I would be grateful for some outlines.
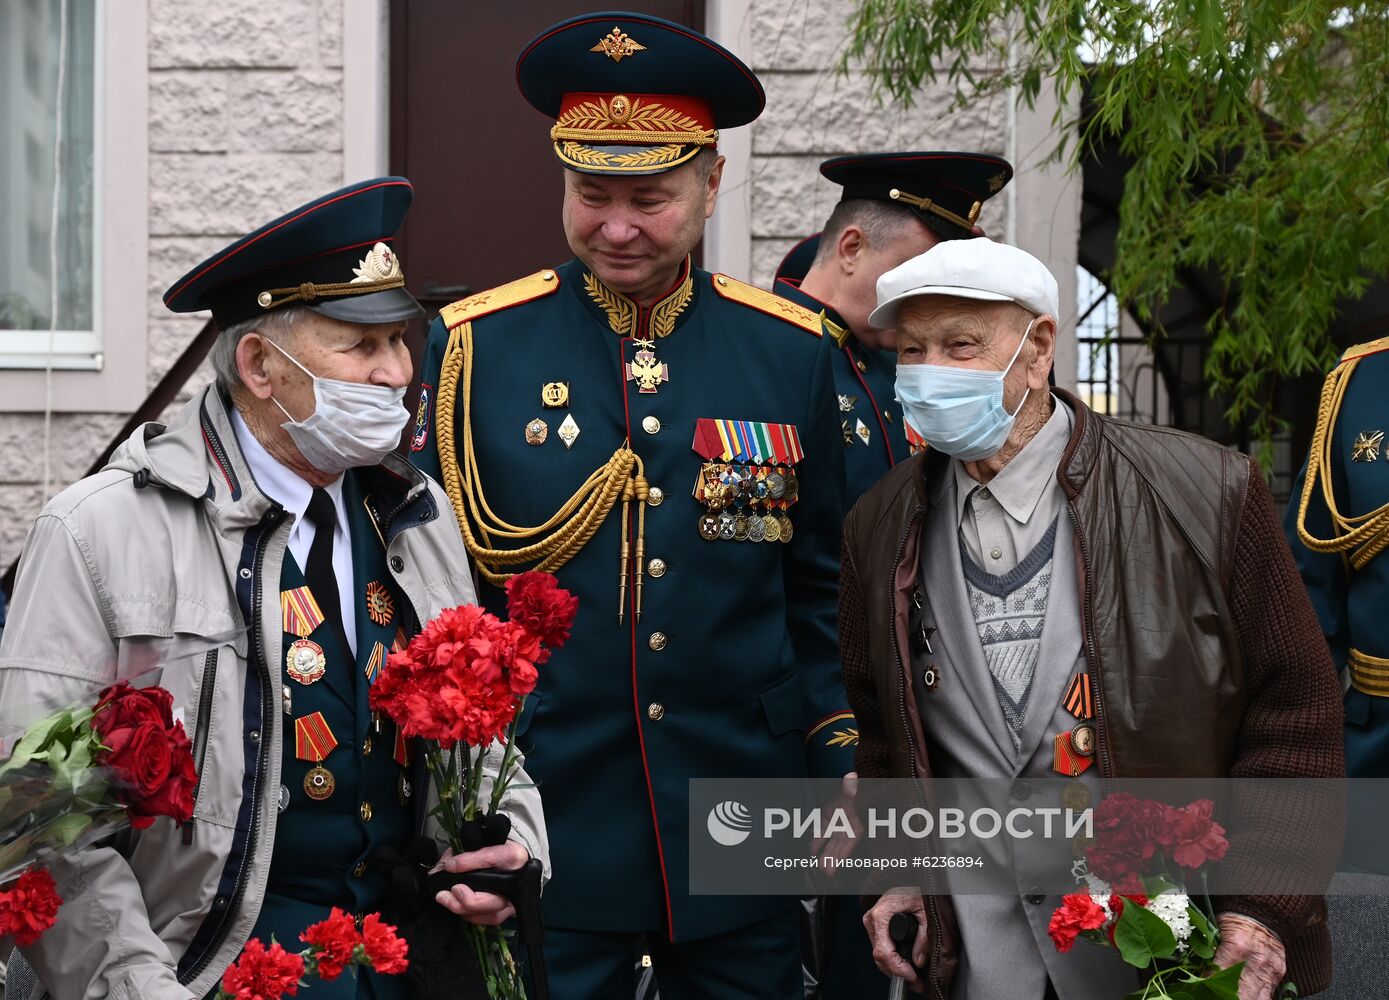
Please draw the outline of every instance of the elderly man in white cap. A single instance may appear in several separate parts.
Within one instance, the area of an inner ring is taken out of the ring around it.
[[[1067,779],[1071,801],[1091,802],[1102,778],[1335,777],[1343,774],[1339,690],[1331,660],[1286,544],[1264,479],[1251,460],[1199,437],[1099,416],[1069,393],[1049,388],[1058,320],[1057,282],[1042,263],[1017,248],[978,239],[942,243],[880,277],[871,324],[898,330],[897,397],[931,448],[894,469],[856,505],[845,524],[840,620],[845,685],[860,726],[856,765],[860,778],[1000,779],[1019,798],[1047,776]],[[933,997],[975,1000],[1111,1000],[1139,985],[1115,950],[1085,945],[1059,955],[1046,932],[1057,898],[1020,886],[1017,895],[923,895],[920,888],[884,893],[864,917],[879,967]],[[1282,981],[1295,981],[1303,996],[1327,986],[1331,957],[1321,896],[1229,896],[1216,900],[1222,939],[1217,965],[1244,961],[1241,1000],[1270,997]],[[898,910],[916,913],[920,927],[909,964],[894,952],[887,925]]]

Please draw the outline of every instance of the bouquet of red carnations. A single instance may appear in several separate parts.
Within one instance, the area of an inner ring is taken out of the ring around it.
[[[307,928],[299,937],[308,947],[298,952],[288,952],[273,938],[268,949],[259,939],[250,939],[239,958],[225,972],[215,1000],[278,1000],[282,997],[296,995],[306,976],[315,976],[324,981],[334,980],[346,970],[355,976],[358,968],[365,967],[387,975],[404,973],[408,967],[408,945],[375,913],[366,915],[359,928],[351,915],[334,906],[328,918]]]
[[[127,680],[101,690],[93,703],[55,712],[28,727],[15,741],[0,771],[0,887],[0,936],[11,936],[20,945],[30,945],[55,922],[61,901],[51,875],[41,864],[48,853],[76,850],[127,825],[137,829],[148,828],[157,817],[168,816],[181,824],[191,818],[197,779],[190,743],[181,721],[174,718],[172,696],[160,686],[135,687]]]
[[[427,766],[439,796],[433,812],[455,853],[505,841],[511,825],[499,808],[518,767],[515,743],[517,721],[526,697],[535,688],[539,669],[567,639],[579,602],[548,573],[529,572],[513,577],[506,586],[509,620],[503,621],[473,604],[442,611],[401,651],[391,654],[370,696],[370,705],[396,721],[406,736],[425,739]],[[506,939],[499,928],[469,925],[468,929],[491,997],[495,1000],[522,1000],[526,994]],[[482,797],[488,748],[497,740],[503,743],[501,762],[485,802]]]
[[[1067,953],[1079,937],[1119,949],[1125,963],[1151,972],[1143,989],[1130,994],[1124,1000],[1158,1000],[1177,997],[1192,1000],[1237,1000],[1242,964],[1219,970],[1210,965],[1219,944],[1219,933],[1205,893],[1194,902],[1186,887],[1188,878],[1199,875],[1204,883],[1204,865],[1221,860],[1230,846],[1223,827],[1212,819],[1213,802],[1205,798],[1180,808],[1118,792],[1106,797],[1094,811],[1095,842],[1086,850],[1083,890],[1065,896],[1050,920],[1049,933],[1058,951]]]

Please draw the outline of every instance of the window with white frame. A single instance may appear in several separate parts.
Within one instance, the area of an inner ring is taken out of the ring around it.
[[[99,114],[97,97],[102,5],[98,0],[6,0],[0,4],[0,135],[6,138],[0,145],[0,368],[98,369],[101,365],[100,296],[96,255],[100,242]]]

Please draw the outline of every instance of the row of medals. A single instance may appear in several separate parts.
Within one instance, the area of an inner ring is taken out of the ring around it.
[[[698,528],[701,537],[709,541],[790,542],[794,528],[786,511],[798,498],[799,482],[794,472],[785,467],[716,463],[702,465],[694,491],[694,497],[706,507],[707,512],[699,517]]]

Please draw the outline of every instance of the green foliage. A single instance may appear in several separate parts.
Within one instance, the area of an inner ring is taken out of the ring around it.
[[[1231,421],[1248,420],[1257,436],[1274,430],[1270,406],[1276,381],[1326,367],[1335,356],[1327,332],[1339,301],[1360,296],[1373,276],[1389,268],[1389,4],[1299,0],[858,0],[846,62],[861,59],[884,93],[909,104],[923,83],[945,76],[962,104],[1013,86],[1030,106],[1048,83],[1060,98],[1058,154],[1076,162],[1088,144],[1114,140],[1137,163],[1126,179],[1111,287],[1126,306],[1150,323],[1186,269],[1213,269],[1229,289],[1208,323],[1212,344],[1206,374],[1212,389],[1226,395]],[[1080,120],[1079,96],[1089,91],[1094,113]]]
[[[1146,969],[1158,959],[1170,958],[1176,952],[1177,942],[1172,931],[1162,919],[1141,906],[1135,904],[1124,906],[1115,927],[1114,943],[1118,947],[1125,962],[1139,969]]]

